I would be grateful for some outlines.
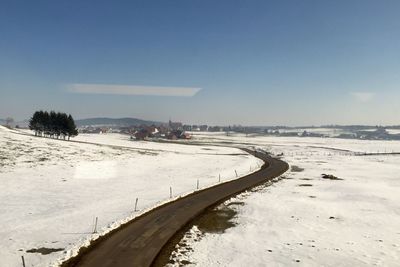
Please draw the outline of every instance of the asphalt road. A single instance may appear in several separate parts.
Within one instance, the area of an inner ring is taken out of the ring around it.
[[[241,192],[272,179],[286,172],[288,168],[288,164],[280,160],[272,158],[263,153],[257,152],[256,156],[266,162],[262,169],[254,173],[233,181],[223,183],[194,193],[164,205],[149,212],[133,220],[126,225],[107,235],[99,241],[90,246],[87,250],[63,265],[64,266],[97,267],[125,267],[129,266],[136,267],[144,267],[151,266],[153,262],[165,244],[182,228],[192,220],[201,214],[205,209]],[[254,154],[251,150],[245,151]]]

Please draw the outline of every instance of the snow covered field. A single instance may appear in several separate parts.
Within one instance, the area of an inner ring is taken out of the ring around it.
[[[248,146],[256,145],[275,154],[283,153],[283,159],[291,165],[291,171],[283,175],[282,179],[269,186],[259,187],[256,192],[244,193],[222,205],[226,207],[231,203],[229,207],[238,213],[231,219],[236,225],[223,233],[201,232],[196,225],[185,236],[171,258],[177,262],[188,261],[197,266],[399,266],[400,254],[400,155],[358,156],[346,151],[369,152],[400,151],[400,142],[386,141],[369,141],[315,138],[247,137],[240,135],[227,136],[221,135],[199,134],[196,141],[212,143],[230,142]],[[332,174],[341,180],[323,179],[321,174]]]
[[[258,146],[280,148],[289,148],[284,151],[291,153],[295,150],[291,148],[323,148],[325,152],[334,151],[338,152],[369,153],[385,153],[400,152],[400,141],[372,140],[347,139],[333,138],[303,137],[283,137],[252,135],[235,134],[231,133],[227,137],[226,133],[221,133],[201,132],[195,134],[195,138],[193,142],[207,143],[211,145],[219,144],[241,146]],[[300,150],[295,153],[305,153],[311,151],[305,150]]]
[[[47,266],[56,265],[61,260],[69,257],[90,240],[113,229],[119,225],[153,207],[170,200],[170,187],[172,187],[173,198],[195,191],[198,179],[201,188],[218,183],[219,173],[223,181],[236,178],[235,170],[241,175],[249,173],[250,167],[255,170],[260,161],[238,149],[212,146],[196,146],[130,141],[129,137],[117,134],[97,135],[83,135],[73,139],[82,143],[39,138],[10,130],[0,126],[0,245],[0,267],[22,266],[21,256],[25,256],[26,266]],[[93,234],[95,216],[98,217],[97,234]],[[135,199],[138,198],[138,211],[134,211]],[[82,142],[98,143],[90,144]]]

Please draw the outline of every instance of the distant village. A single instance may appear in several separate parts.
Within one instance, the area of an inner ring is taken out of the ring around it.
[[[228,135],[235,133],[240,133],[248,135],[256,135],[288,137],[331,137],[347,139],[382,140],[400,140],[400,134],[392,134],[384,127],[377,126],[374,128],[363,126],[336,126],[314,127],[301,128],[280,126],[268,127],[249,127],[237,125],[231,126],[186,125],[180,122],[174,122],[170,120],[168,123],[152,124],[144,124],[133,126],[83,126],[79,127],[79,133],[95,133],[99,134],[112,133],[120,133],[129,135],[132,140],[166,139],[171,140],[183,140],[191,139],[194,132],[223,132]],[[322,128],[327,129],[333,129],[330,133],[322,133],[317,130]],[[392,127],[396,129],[399,127]]]
[[[167,124],[151,125],[147,125],[127,126],[115,127],[105,126],[101,127],[91,126],[84,126],[79,128],[79,133],[95,133],[99,134],[112,133],[120,133],[130,135],[132,140],[147,140],[151,138],[167,139],[171,140],[186,139],[192,139],[190,132],[215,132],[230,131],[229,127],[225,127],[202,125],[187,125],[180,122],[174,122],[170,120]]]

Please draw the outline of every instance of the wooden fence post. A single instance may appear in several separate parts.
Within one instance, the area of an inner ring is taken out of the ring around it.
[[[22,262],[23,267],[26,267],[25,262],[24,256],[21,256]]]
[[[95,223],[93,231],[93,234],[97,233],[97,229],[98,217],[95,218]]]
[[[136,212],[137,210],[138,198],[136,198],[134,211]]]

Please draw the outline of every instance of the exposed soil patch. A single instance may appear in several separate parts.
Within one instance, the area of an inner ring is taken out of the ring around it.
[[[304,187],[310,187],[314,185],[310,184],[300,184],[297,186]]]
[[[201,217],[194,223],[202,233],[224,233],[226,229],[233,227],[237,224],[231,221],[237,214],[237,211],[231,208],[232,206],[237,205],[243,205],[243,202],[232,202],[227,205],[221,205],[215,208],[210,210]]]
[[[291,167],[291,172],[300,172],[304,171],[304,168],[301,168],[297,166],[293,165]]]
[[[323,179],[336,180],[344,180],[341,178],[339,178],[333,175],[329,174],[323,174],[321,175]]]
[[[232,201],[234,202],[230,202],[227,204],[225,205],[229,207],[230,206],[236,206],[234,205],[239,206],[243,206],[244,204],[244,202],[238,201]]]
[[[159,154],[157,152],[143,151],[138,151],[138,154],[144,155],[148,155],[155,156]]]
[[[52,253],[62,251],[65,249],[61,248],[47,248],[43,247],[41,248],[37,248],[36,250],[36,248],[25,251],[28,253],[39,253],[43,255],[51,254]]]
[[[182,260],[180,263],[184,265],[188,265],[192,263],[191,262],[186,260]]]

